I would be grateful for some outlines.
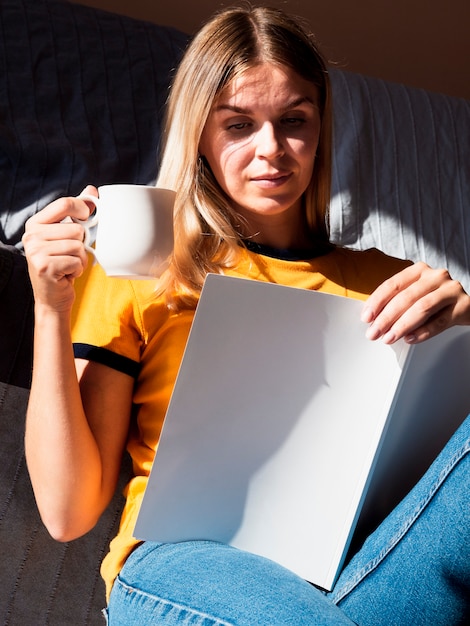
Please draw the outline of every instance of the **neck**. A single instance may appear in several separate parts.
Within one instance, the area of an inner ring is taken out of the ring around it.
[[[312,243],[312,235],[304,218],[296,220],[291,217],[286,220],[276,220],[271,217],[263,223],[263,220],[259,220],[257,224],[250,222],[250,229],[246,228],[244,233],[247,240],[257,244],[285,250],[296,250],[311,249]]]

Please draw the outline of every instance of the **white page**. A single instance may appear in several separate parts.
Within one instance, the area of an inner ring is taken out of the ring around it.
[[[412,347],[409,353],[406,368],[401,379],[378,460],[372,476],[359,521],[358,535],[365,537],[398,503],[418,481],[461,423],[470,412],[470,326],[456,326],[421,344]]]
[[[402,342],[392,347],[365,339],[365,325],[359,321],[362,302],[332,295],[242,279],[211,275],[207,278],[168,411],[160,443],[134,534],[137,538],[167,542],[194,539],[210,539],[224,542],[276,560],[311,582],[330,589],[345,553],[359,509],[408,347]]]

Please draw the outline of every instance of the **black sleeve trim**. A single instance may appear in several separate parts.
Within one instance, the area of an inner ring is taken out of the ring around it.
[[[140,368],[140,363],[104,348],[82,343],[73,343],[74,357],[80,358],[103,364],[128,375],[135,379],[138,376]]]

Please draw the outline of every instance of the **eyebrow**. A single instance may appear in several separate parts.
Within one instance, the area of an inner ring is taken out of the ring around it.
[[[299,106],[305,103],[309,104],[315,107],[319,105],[310,98],[306,96],[302,96],[295,99],[288,103],[283,109],[284,111],[290,110]],[[216,112],[225,110],[230,111],[241,114],[247,114],[251,113],[251,109],[247,108],[240,107],[226,103],[217,105],[214,110]]]

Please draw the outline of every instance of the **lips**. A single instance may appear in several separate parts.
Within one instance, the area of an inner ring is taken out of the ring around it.
[[[278,186],[283,184],[292,177],[292,173],[276,172],[278,173],[270,173],[262,174],[252,178],[251,180],[256,183],[263,185],[270,186]]]

